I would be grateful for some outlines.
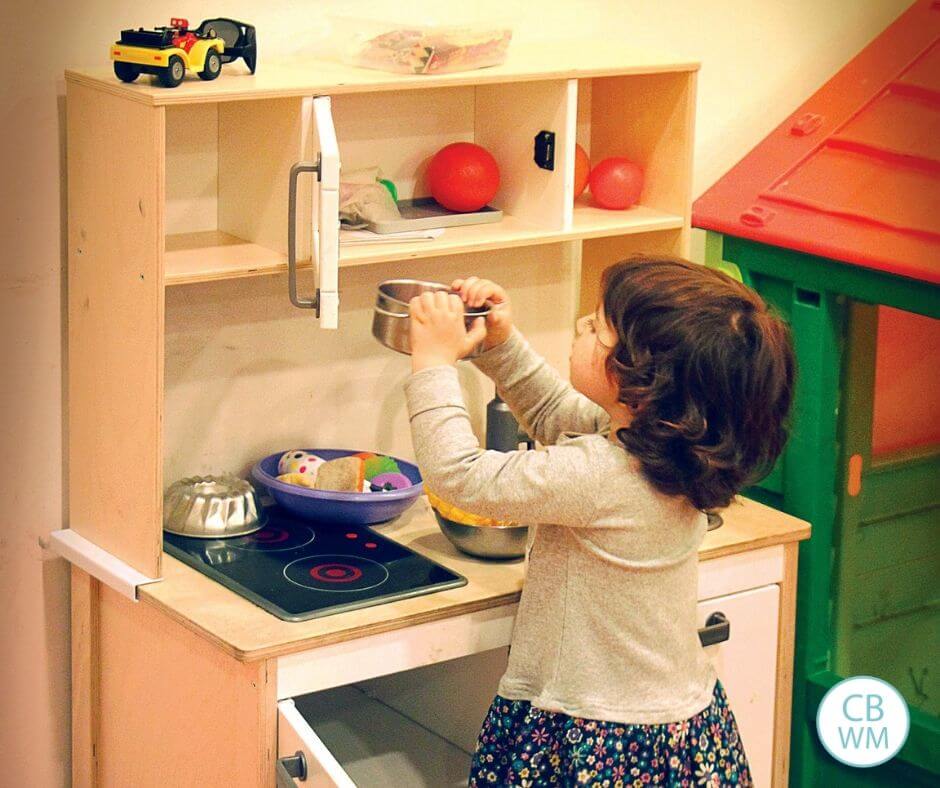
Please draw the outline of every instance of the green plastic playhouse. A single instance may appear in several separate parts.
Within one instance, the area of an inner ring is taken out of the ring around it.
[[[812,522],[813,534],[800,550],[789,783],[795,786],[892,786],[940,785],[940,350],[940,3],[922,0],[908,10],[696,202],[692,224],[707,230],[706,262],[739,277],[771,303],[790,321],[800,367],[789,445],[772,473],[746,495]],[[815,730],[815,713],[825,691],[843,677],[863,674],[886,679],[903,693],[912,714],[908,743],[893,760],[869,770],[841,765],[820,746]]]

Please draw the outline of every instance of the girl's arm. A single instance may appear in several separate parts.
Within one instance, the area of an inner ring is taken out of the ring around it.
[[[587,525],[593,515],[591,486],[597,483],[599,471],[586,439],[576,440],[541,451],[496,452],[482,450],[472,430],[455,368],[449,365],[430,366],[413,374],[405,386],[415,452],[425,483],[437,495],[460,508],[482,516],[528,523],[547,523],[569,526]]]
[[[473,360],[473,364],[495,381],[500,396],[509,406],[525,431],[532,437],[544,445],[554,444],[563,432],[590,433],[601,432],[609,426],[609,417],[602,408],[577,391],[554,370],[540,355],[536,353],[518,331],[514,331],[507,340]]]
[[[482,345],[488,351],[475,360],[475,365],[496,382],[498,392],[529,435],[544,445],[554,444],[562,432],[595,433],[609,426],[609,419],[605,411],[572,388],[543,360],[513,328],[510,299],[504,288],[492,281],[475,277],[455,280],[451,286],[464,302],[472,306],[480,306],[486,302],[495,305],[486,319],[486,335]]]

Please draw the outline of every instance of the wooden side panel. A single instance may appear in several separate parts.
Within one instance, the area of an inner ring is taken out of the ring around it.
[[[772,787],[783,788],[788,785],[794,660],[798,543],[791,543],[784,546],[784,577],[780,585],[780,608],[778,624],[774,726]]]
[[[283,254],[287,252],[287,220],[289,173],[293,164],[303,159],[304,139],[300,98],[227,103],[219,104],[218,127],[218,230],[222,231]],[[301,250],[306,248],[305,235],[298,236]]]
[[[574,136],[577,108],[577,81],[568,80],[477,87],[475,103],[475,142],[488,150],[500,164],[500,189],[492,204],[511,215],[540,227],[560,229],[570,226],[572,209]],[[534,139],[542,130],[555,132],[554,170],[541,169],[534,161]]]
[[[69,526],[147,576],[159,576],[161,555],[163,334],[164,316],[163,254],[164,165],[164,109],[150,107],[70,82],[67,95],[69,232],[68,239],[69,362]]]
[[[98,776],[101,787],[126,786],[161,788],[170,785],[230,786],[274,786],[276,733],[275,663],[269,662],[240,663],[144,602],[135,604],[108,588],[100,586],[100,611]]]
[[[99,581],[73,564],[71,571],[71,699],[72,788],[93,788],[97,783],[96,745],[98,722],[98,635],[99,631],[98,610]]]

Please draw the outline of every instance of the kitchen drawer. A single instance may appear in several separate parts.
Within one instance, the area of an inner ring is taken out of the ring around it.
[[[346,686],[282,701],[278,705],[278,759],[303,753],[307,771],[305,780],[288,778],[279,764],[278,788],[288,788],[292,783],[305,788],[395,786],[446,788],[450,786],[466,786],[471,755],[384,704],[367,696],[356,687]]]
[[[291,755],[306,742],[311,773],[312,785],[405,786],[465,785],[470,756],[481,723],[505,666],[506,649],[496,650],[398,673],[362,683],[310,694],[282,702],[279,720],[279,756]],[[772,770],[779,605],[779,585],[773,584],[703,600],[697,605],[700,636],[729,696],[757,786],[770,786]]]
[[[728,637],[705,648],[726,690],[732,710],[736,718],[757,788],[771,785],[774,732],[780,586],[775,584],[701,601],[698,605],[698,626],[705,626],[708,619],[720,613],[728,620]]]
[[[306,781],[296,783],[303,786],[432,786],[465,785],[475,736],[505,664],[505,648],[416,669],[408,669],[356,685],[347,685],[287,698],[279,703],[278,725],[279,759],[303,751],[308,770]],[[770,785],[773,751],[779,599],[779,585],[772,584],[716,596],[698,602],[698,623],[706,650],[726,689],[758,787]],[[472,687],[461,686],[460,677],[473,677]],[[455,689],[463,702],[452,702]],[[345,676],[347,682],[359,676]]]

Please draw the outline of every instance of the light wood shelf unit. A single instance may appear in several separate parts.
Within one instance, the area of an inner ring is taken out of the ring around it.
[[[623,51],[593,41],[561,69],[554,46],[520,47],[503,67],[430,78],[403,77],[327,63],[268,65],[254,77],[230,69],[212,84],[188,81],[173,91],[141,83],[126,85],[101,72],[67,72],[69,123],[70,501],[70,528],[151,578],[160,576],[162,556],[164,312],[165,286],[281,274],[286,271],[287,189],[290,166],[316,157],[317,141],[304,110],[306,98],[329,94],[344,172],[375,165],[397,184],[401,198],[427,195],[422,175],[433,152],[455,140],[472,140],[490,149],[500,163],[502,184],[494,204],[505,212],[500,223],[447,229],[437,240],[340,248],[341,268],[563,243],[581,256],[581,301],[591,303],[600,269],[625,253],[647,249],[683,253],[688,247],[693,115],[696,63]],[[579,140],[595,159],[610,155],[629,155],[647,171],[642,204],[626,211],[604,211],[573,197],[574,145]],[[555,170],[539,169],[532,160],[534,135],[544,128],[556,133]],[[308,182],[299,191],[300,216],[313,215],[315,191]],[[309,256],[313,228],[298,223],[299,250]]]

